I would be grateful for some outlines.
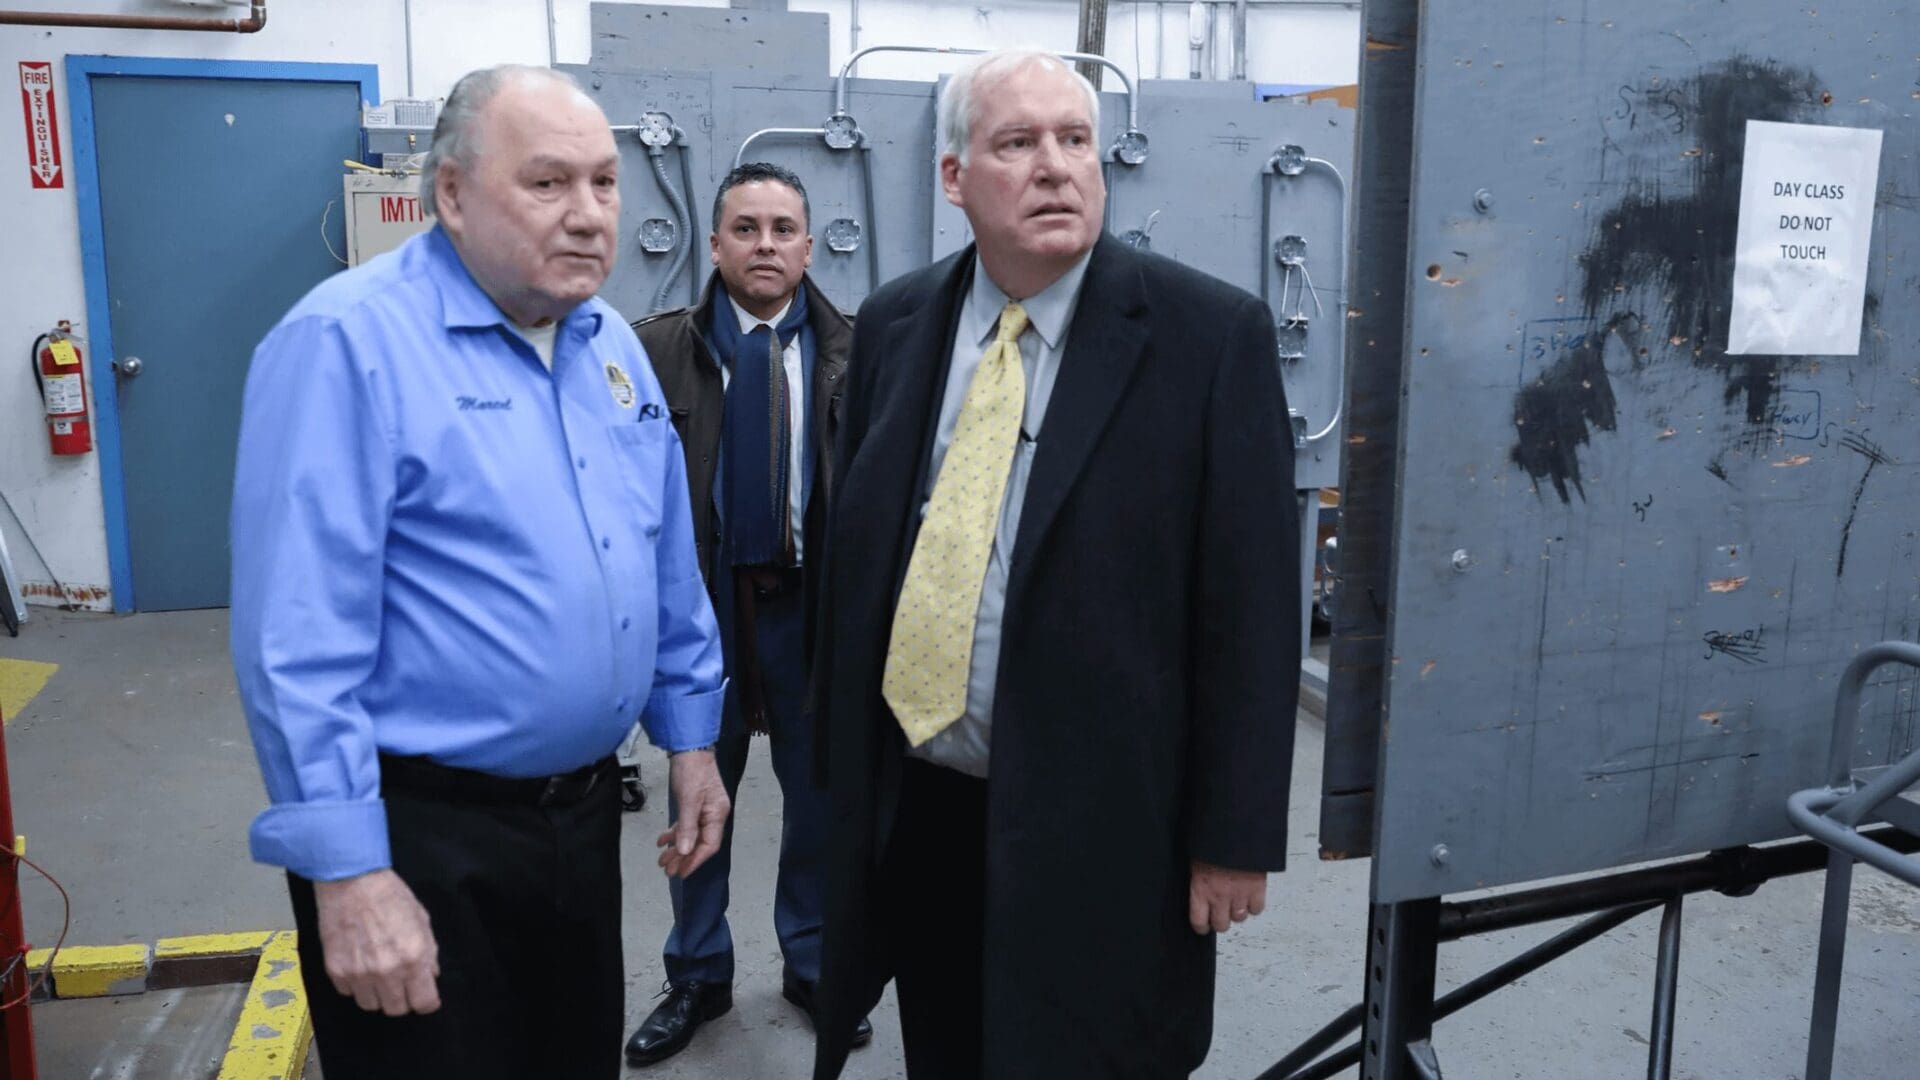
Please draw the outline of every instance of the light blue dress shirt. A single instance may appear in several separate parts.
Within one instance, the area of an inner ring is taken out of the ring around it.
[[[992,726],[1006,592],[1027,486],[1048,406],[1067,346],[1068,334],[1091,252],[1041,292],[1021,302],[1030,323],[1018,338],[1027,394],[1019,440],[1012,460],[976,614],[964,716],[908,754],[983,779],[989,774]],[[974,375],[1010,298],[993,282],[976,256],[971,287],[962,304],[919,514],[924,516]]]
[[[241,697],[272,805],[253,822],[252,856],[313,880],[335,880],[390,866],[377,754],[422,755],[448,765],[516,778],[569,772],[613,752],[638,716],[653,743],[671,751],[712,744],[719,730],[725,680],[714,616],[697,566],[682,452],[650,364],[628,324],[598,298],[581,304],[557,325],[551,372],[469,274],[444,231],[437,228],[312,290],[261,342],[247,380],[232,510],[232,650]]]

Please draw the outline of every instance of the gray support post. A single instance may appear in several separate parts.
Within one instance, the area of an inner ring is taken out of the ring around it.
[[[1807,1080],[1831,1080],[1850,899],[1850,891],[1854,862],[1851,856],[1839,850],[1830,852],[1825,881],[1822,920],[1810,1030],[1806,1074]]]
[[[1663,912],[1657,958],[1656,981],[1651,1024],[1648,1075],[1650,1080],[1670,1080],[1683,906],[1683,896],[1676,895],[1667,902]]]
[[[1415,1080],[1420,1074],[1412,1064],[1412,1044],[1430,1039],[1433,1025],[1440,900],[1436,897],[1390,904],[1374,904],[1369,919],[1366,986],[1362,1041],[1362,1080]]]
[[[1079,24],[1076,51],[1087,54],[1105,55],[1105,39],[1108,17],[1108,0],[1079,0]],[[1095,89],[1100,90],[1102,83],[1102,65],[1088,61],[1081,61],[1076,64],[1079,73],[1086,77]]]

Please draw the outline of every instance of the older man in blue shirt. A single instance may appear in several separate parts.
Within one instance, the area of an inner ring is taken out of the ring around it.
[[[711,756],[723,699],[722,656],[694,548],[683,458],[660,390],[632,330],[595,295],[618,249],[618,154],[604,114],[569,80],[548,70],[507,67],[472,73],[458,84],[445,106],[421,187],[435,229],[312,290],[259,345],[248,380],[232,512],[234,665],[271,803],[251,829],[254,858],[287,869],[316,1033],[327,1072],[356,1077],[615,1075],[624,1018],[615,748],[638,715],[651,740],[670,753],[679,824],[659,839],[668,873],[689,874],[718,847],[729,805]]]

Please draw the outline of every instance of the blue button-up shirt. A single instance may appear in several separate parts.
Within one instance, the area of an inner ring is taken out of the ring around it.
[[[718,732],[725,680],[714,618],[696,561],[682,451],[650,365],[629,326],[598,298],[581,304],[558,325],[551,372],[471,276],[440,228],[313,289],[256,349],[246,387],[232,511],[232,648],[238,684],[271,802],[250,830],[253,857],[314,880],[335,880],[390,866],[377,754],[423,755],[445,764],[516,778],[567,772],[611,754],[638,716],[654,744],[673,751],[712,744]]]

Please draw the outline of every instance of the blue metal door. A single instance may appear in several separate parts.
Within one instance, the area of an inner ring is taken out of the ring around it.
[[[272,324],[304,293],[342,265],[331,252],[345,252],[340,209],[342,160],[358,157],[361,83],[353,73],[330,80],[237,76],[248,64],[222,64],[222,78],[97,73],[91,77],[92,149],[97,165],[99,246],[88,255],[105,273],[106,342],[94,296],[94,343],[114,366],[99,407],[106,430],[117,415],[118,478],[103,430],[103,468],[118,609],[163,610],[225,606],[229,587],[228,517],[242,389],[252,350]],[[286,65],[256,65],[263,73]]]

